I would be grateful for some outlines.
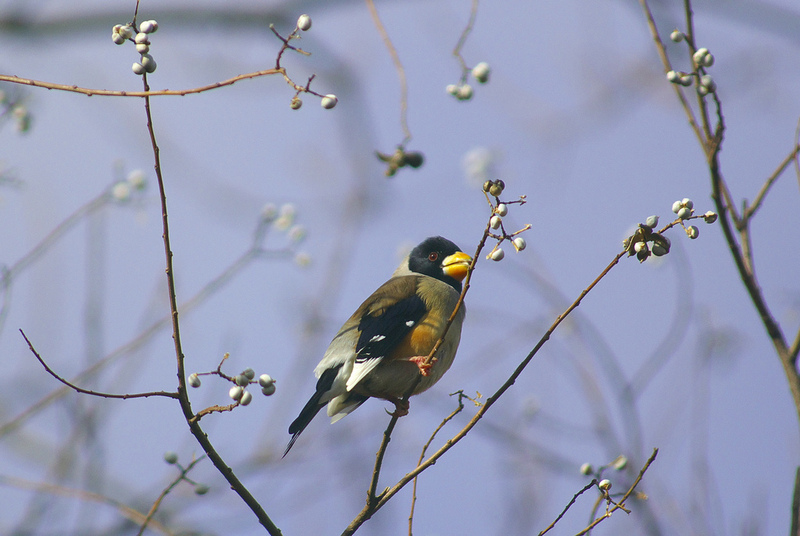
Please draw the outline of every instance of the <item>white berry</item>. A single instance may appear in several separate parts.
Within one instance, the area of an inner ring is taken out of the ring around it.
[[[709,52],[707,48],[699,48],[693,55],[693,60],[696,65],[703,65],[704,58]]]
[[[457,96],[459,88],[460,87],[454,84],[450,84],[446,86],[446,92],[454,96]]]
[[[602,490],[607,490],[611,488],[612,487],[612,483],[608,479],[604,479],[598,483],[598,487]]]
[[[149,45],[145,43],[138,43],[140,44],[136,44],[136,49],[139,54],[148,54],[150,49]]]
[[[142,75],[146,72],[142,64],[136,62],[132,64],[132,69],[135,75]]]
[[[692,213],[690,208],[686,207],[682,207],[678,212],[677,215],[681,220],[688,219],[691,215]]]
[[[197,373],[192,373],[188,378],[188,382],[191,387],[195,388],[200,387],[201,383],[201,381]]]
[[[239,401],[241,398],[244,392],[243,387],[237,385],[230,388],[229,393],[229,397],[235,401]]]
[[[502,222],[502,218],[496,215],[495,215],[490,218],[490,227],[493,229],[498,229],[500,226]]]
[[[156,61],[148,54],[143,54],[141,60],[141,64],[147,73],[152,73],[156,70],[157,66]]]
[[[684,39],[684,35],[681,31],[676,29],[671,32],[670,37],[671,40],[676,43],[680,42]]]
[[[495,213],[499,216],[503,217],[507,215],[508,211],[507,205],[502,203],[499,203],[495,209]]]
[[[244,391],[242,395],[240,400],[240,404],[244,406],[248,405],[252,400],[252,396],[250,392],[248,391]]]
[[[266,374],[262,374],[259,378],[259,385],[263,387],[265,387],[269,385],[273,385],[275,382],[273,378],[270,375]]]
[[[593,473],[593,468],[591,464],[589,463],[585,463],[581,465],[580,470],[581,474],[588,476],[589,475]]]
[[[241,374],[234,377],[234,382],[239,386],[247,386],[249,383],[249,379],[243,374]]]
[[[666,77],[667,75],[667,80],[672,83],[680,83],[681,78],[681,74],[675,70],[671,70],[667,72]]]
[[[124,25],[126,26],[119,26],[121,27],[117,30],[119,34],[120,35],[126,40],[132,38],[134,34],[133,28],[128,25]],[[115,29],[117,28],[115,25]]]
[[[326,109],[331,109],[335,107],[338,102],[338,98],[332,94],[328,94],[322,98],[321,102],[321,106]]]
[[[490,73],[490,68],[487,62],[479,62],[472,70],[472,76],[480,83],[485,83],[488,81]]]
[[[683,207],[681,201],[675,201],[672,206],[672,211],[677,214]]]
[[[658,225],[659,217],[656,215],[651,215],[653,216],[649,216],[646,220],[645,225],[650,228],[654,228]]]
[[[148,20],[141,23],[139,27],[140,33],[150,34],[156,32],[158,28],[158,23],[154,20]]]
[[[690,239],[696,239],[699,235],[699,229],[695,226],[690,226],[686,231]]]
[[[308,31],[312,25],[312,21],[309,15],[303,14],[297,19],[297,27],[302,31]]]
[[[515,247],[517,251],[521,251],[525,249],[527,245],[525,240],[522,236],[518,236],[513,239],[513,244]]]
[[[242,375],[246,377],[248,380],[252,380],[255,376],[255,371],[251,368],[246,368],[242,373]]]
[[[270,384],[262,387],[262,393],[266,396],[270,396],[275,393],[276,389],[276,387],[274,383]]]
[[[504,252],[501,247],[500,249],[499,247],[492,251],[490,255],[491,260],[497,261],[501,261],[504,257]]]
[[[136,44],[150,44],[149,38],[148,34],[143,32],[138,32],[135,37],[134,40]]]
[[[456,95],[457,99],[462,100],[470,100],[473,95],[473,89],[469,84],[465,84],[459,87]]]
[[[164,458],[165,462],[171,465],[177,463],[178,459],[178,454],[170,451],[164,454]]]

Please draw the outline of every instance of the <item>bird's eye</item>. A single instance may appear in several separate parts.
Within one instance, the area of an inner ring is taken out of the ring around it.
[[[434,262],[438,260],[439,256],[438,252],[431,252],[428,256],[428,260],[432,262]]]

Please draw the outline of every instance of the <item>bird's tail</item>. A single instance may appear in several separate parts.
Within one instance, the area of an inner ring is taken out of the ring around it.
[[[290,425],[288,431],[292,436],[283,454],[284,458],[290,450],[299,436],[317,414],[325,405],[325,403],[320,403],[320,399],[324,393],[318,390],[307,403],[301,411],[299,415]]]

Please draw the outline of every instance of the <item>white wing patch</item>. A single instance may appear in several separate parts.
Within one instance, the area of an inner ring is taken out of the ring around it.
[[[413,327],[415,324],[416,323],[412,320],[408,320],[410,321],[406,321],[405,323],[407,327]]]
[[[375,335],[368,341],[371,342],[378,342],[384,340],[386,337],[383,335]]]
[[[356,360],[353,366],[352,371],[347,380],[346,386],[347,392],[352,391],[359,382],[365,377],[382,361],[383,357],[378,357],[374,358],[371,358],[361,361]]]

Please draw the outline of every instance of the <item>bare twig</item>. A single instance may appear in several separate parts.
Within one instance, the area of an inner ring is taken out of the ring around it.
[[[112,90],[85,88],[74,85],[65,85],[8,75],[0,74],[0,81],[54,90],[78,93],[90,96],[133,97],[144,98],[154,96],[183,96],[191,94],[196,94],[231,85],[242,80],[278,74],[285,74],[285,69],[267,69],[238,75],[223,81],[191,89],[175,90],[154,90],[136,91]]]
[[[625,501],[631,496],[642,479],[644,474],[655,460],[659,450],[656,448],[640,471],[637,477],[627,491],[619,501],[615,503],[611,501],[614,505],[606,511],[606,513],[596,519],[584,529],[574,536],[581,536],[589,532],[602,521],[610,517],[617,510],[629,511],[624,508]]]
[[[192,461],[188,466],[184,468],[182,467],[179,475],[163,490],[155,501],[142,523],[137,536],[142,536],[148,525],[152,519],[166,495],[172,491],[181,481],[186,480],[186,476],[190,470],[206,456],[200,456]]]
[[[194,416],[187,392],[184,361],[180,333],[179,317],[172,259],[173,255],[170,244],[169,224],[165,188],[160,161],[160,150],[156,140],[152,119],[149,90],[146,73],[143,77],[145,93],[145,109],[147,120],[147,127],[150,137],[154,158],[154,167],[158,181],[162,214],[162,227],[170,308],[177,365],[178,389],[178,399],[185,418],[192,433],[216,468],[257,517],[259,521],[272,536],[282,535],[280,530],[272,521],[258,502],[216,451],[197,421],[193,421]]]
[[[386,48],[390,55],[399,79],[400,87],[400,119],[401,125],[404,135],[404,139],[400,145],[404,146],[411,140],[412,136],[408,124],[408,84],[404,68],[399,55],[378,13],[373,0],[365,0],[374,24],[380,34]]]
[[[593,282],[581,292],[578,298],[561,314],[557,318],[542,337],[509,377],[485,403],[461,431],[446,442],[441,448],[413,470],[400,479],[394,486],[383,491],[379,496],[369,495],[367,504],[341,535],[348,536],[352,534],[391,498],[418,475],[436,463],[441,457],[470,432],[493,405],[514,383],[555,330],[572,311],[578,307],[583,299],[608,273],[627,254],[624,250],[618,253],[615,257]],[[387,433],[390,434],[396,423],[397,418],[393,417],[385,434],[378,456],[382,462],[382,453],[388,444]],[[373,474],[373,481],[369,489],[374,490],[377,486],[376,480],[379,475],[379,465],[376,459],[376,470]],[[483,240],[473,261],[477,258],[483,245]]]
[[[800,152],[800,145],[796,145],[793,149],[787,156],[778,166],[775,170],[767,179],[751,204],[743,211],[741,219],[744,224],[737,225],[740,232],[746,223],[755,213],[760,207],[764,198],[772,186],[779,177],[797,157]]]
[[[593,479],[592,481],[585,486],[581,490],[574,494],[572,498],[562,511],[551,524],[539,533],[538,536],[542,536],[551,530],[563,517],[569,509],[576,501],[578,497],[590,489],[591,489],[597,485],[598,481],[597,479]]]
[[[423,447],[419,458],[418,465],[422,463],[427,450],[440,430],[451,420],[464,409],[463,397],[470,398],[462,393],[464,391],[459,391],[450,395],[458,395],[458,407],[442,420],[442,421],[432,433],[430,437]],[[408,520],[409,526],[409,536],[412,536],[413,519],[416,501],[416,494],[418,479],[418,475],[414,479],[413,483],[411,507]]]
[[[69,488],[55,484],[35,482],[11,476],[0,475],[0,484],[20,489],[25,489],[76,499],[108,505],[115,509],[122,517],[136,524],[143,523],[146,518],[145,514],[110,497],[76,488]],[[150,529],[169,536],[173,534],[167,527],[153,520],[150,524]]]
[[[47,372],[57,380],[76,392],[89,395],[105,398],[118,399],[124,399],[145,398],[159,396],[176,399],[178,398],[178,393],[162,391],[126,394],[114,394],[95,391],[82,388],[70,382],[59,375],[48,365],[34,347],[29,339],[22,329],[19,330],[31,351]]]

